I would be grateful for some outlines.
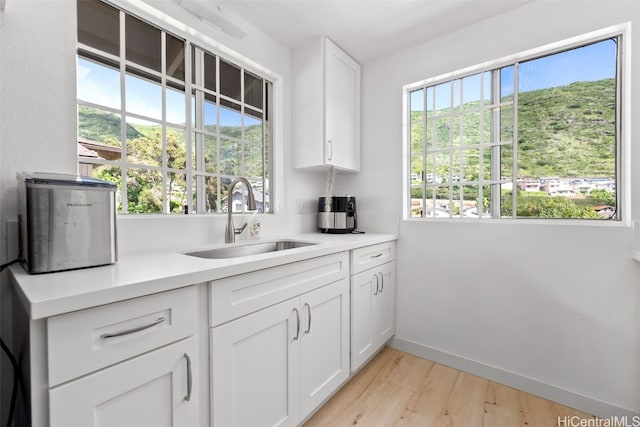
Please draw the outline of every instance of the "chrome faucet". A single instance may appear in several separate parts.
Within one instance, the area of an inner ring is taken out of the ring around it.
[[[247,221],[239,228],[235,228],[232,217],[233,203],[232,205],[233,191],[235,185],[241,182],[245,184],[248,190],[247,210],[256,210],[256,203],[252,187],[250,183],[246,178],[238,177],[231,182],[228,191],[227,202],[228,219],[225,232],[225,243],[235,243],[235,234],[240,234],[247,226]]]

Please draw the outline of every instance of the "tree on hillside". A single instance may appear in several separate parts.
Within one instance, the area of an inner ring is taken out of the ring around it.
[[[168,198],[170,212],[181,212],[183,207],[186,203],[186,183],[184,174],[173,172],[169,172],[167,179],[167,194],[163,197],[162,190],[162,174],[156,170],[146,169],[145,166],[162,166],[162,152],[161,133],[159,129],[150,136],[140,136],[136,138],[127,140],[127,162],[134,164],[140,164],[139,168],[128,168],[127,173],[127,210],[131,213],[162,213],[163,199]],[[184,169],[186,164],[186,152],[184,144],[175,131],[169,130],[167,134],[167,163],[170,168],[177,169]],[[116,183],[121,188],[121,167],[104,165],[95,169],[94,174],[97,178]]]
[[[549,197],[545,196],[539,197],[519,197],[523,193],[518,190],[517,205],[517,217],[542,218],[560,218],[583,219],[599,219],[598,213],[589,207],[579,207],[570,199],[563,197]],[[502,215],[508,217],[513,214],[512,206],[512,192],[503,192],[502,199]]]

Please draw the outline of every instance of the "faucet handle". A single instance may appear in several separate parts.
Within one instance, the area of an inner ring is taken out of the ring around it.
[[[234,233],[237,234],[241,234],[247,226],[249,224],[246,222],[239,228],[234,228]]]

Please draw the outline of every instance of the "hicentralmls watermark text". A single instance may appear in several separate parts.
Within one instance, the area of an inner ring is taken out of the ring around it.
[[[585,418],[577,416],[559,416],[557,424],[558,427],[640,427],[640,416],[635,416],[631,417],[627,416],[615,416],[608,418]]]

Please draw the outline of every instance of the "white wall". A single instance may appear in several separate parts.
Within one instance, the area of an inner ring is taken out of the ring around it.
[[[9,0],[0,15],[0,264],[8,261],[7,246],[15,247],[15,242],[7,242],[6,221],[16,219],[16,172],[25,170],[70,173],[76,173],[76,15],[75,0]],[[320,176],[291,170],[290,109],[290,51],[248,23],[243,24],[248,33],[244,39],[232,39],[181,10],[169,10],[178,7],[171,2],[148,1],[152,5],[166,9],[190,27],[243,56],[283,77],[283,88],[279,112],[283,118],[280,128],[282,157],[278,169],[282,174],[282,186],[276,189],[281,203],[279,214],[266,216],[263,220],[263,233],[269,235],[313,230],[313,208],[317,195],[323,191],[324,179]],[[181,248],[223,241],[224,220],[222,216],[192,216],[188,218],[123,218],[118,221],[119,249],[121,254],[136,250]],[[0,332],[8,342],[11,336],[9,285],[5,275],[0,277]],[[5,420],[12,376],[7,372],[6,357],[0,357],[2,365],[0,376],[2,409],[0,419]],[[302,205],[302,215],[297,214],[297,205]]]
[[[45,170],[55,172],[75,172],[76,138],[75,122],[75,28],[73,24],[75,15],[75,4],[71,2],[39,1],[23,1],[9,0],[4,12],[0,12],[0,38],[2,45],[0,51],[0,262],[7,262],[5,220],[16,218],[16,172],[23,170]],[[9,318],[11,313],[8,283],[5,272],[0,278],[0,331],[4,340],[10,341],[11,333]],[[5,422],[12,381],[13,377],[6,357],[2,354],[0,374],[1,419]]]
[[[397,346],[563,401],[602,416],[625,409],[640,411],[638,340],[638,292],[640,265],[631,259],[631,228],[625,227],[536,225],[446,222],[403,222],[399,224],[397,275]],[[637,79],[640,68],[640,8],[635,1],[538,1],[364,65],[363,72],[363,172],[356,176],[338,178],[339,191],[357,194],[360,228],[372,231],[396,231],[402,211],[402,85],[627,21],[633,21],[632,47],[631,106],[632,169],[633,211],[640,218],[638,187],[640,176],[637,117],[640,112],[640,86]]]

